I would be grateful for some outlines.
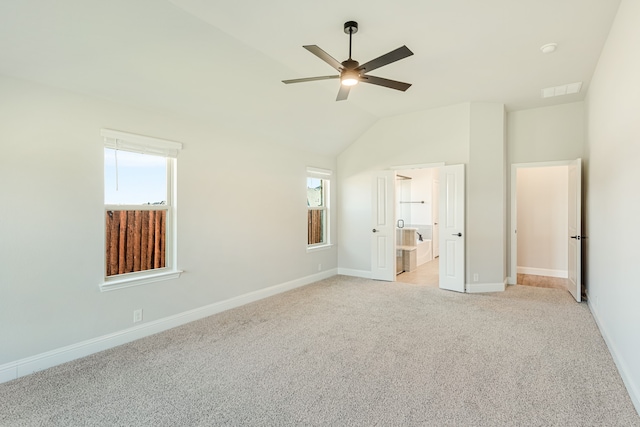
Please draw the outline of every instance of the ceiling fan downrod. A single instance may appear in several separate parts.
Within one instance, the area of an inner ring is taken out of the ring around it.
[[[352,35],[358,32],[358,23],[354,21],[349,21],[344,24],[344,32],[348,34],[349,34],[349,60],[352,60]]]

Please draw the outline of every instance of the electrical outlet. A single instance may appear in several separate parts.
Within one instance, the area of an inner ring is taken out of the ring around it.
[[[478,273],[474,273],[473,276],[473,280],[474,282],[478,282],[479,281],[479,277]]]
[[[137,309],[133,311],[133,322],[136,323],[141,322],[143,319],[143,310],[141,309]]]
[[[321,271],[322,269],[322,264],[318,264],[318,271]]]

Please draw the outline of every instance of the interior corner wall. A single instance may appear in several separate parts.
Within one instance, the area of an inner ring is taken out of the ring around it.
[[[474,283],[472,279],[474,274],[478,275],[477,284],[503,284],[505,279],[506,230],[505,206],[506,200],[505,186],[506,174],[505,156],[506,144],[504,131],[505,115],[504,105],[491,103],[472,103],[470,113],[469,165],[466,176],[467,189],[466,218],[466,248],[467,258],[466,283]]]
[[[637,306],[640,299],[639,273],[640,247],[637,238],[640,234],[640,198],[638,194],[640,147],[640,121],[637,113],[640,107],[640,52],[637,48],[637,42],[640,38],[640,2],[633,0],[623,0],[609,34],[592,79],[586,101],[588,121],[587,135],[589,163],[586,184],[587,201],[584,234],[588,237],[584,242],[586,250],[586,284],[589,305],[618,367],[636,408],[640,414],[640,311]]]
[[[269,140],[260,140],[212,120],[206,123],[166,113],[148,111],[19,80],[0,76],[0,139],[2,146],[0,173],[2,209],[0,215],[0,365],[131,328],[133,309],[144,309],[144,323],[162,319],[225,300],[318,274],[319,263],[324,271],[337,268],[337,248],[307,253],[306,166],[336,170],[336,159],[286,147]],[[104,274],[103,143],[99,129],[108,128],[182,142],[184,147],[177,160],[178,268],[185,271],[180,278],[106,292],[98,290]],[[336,193],[332,192],[331,214],[335,219]],[[337,234],[334,226],[330,237],[335,243]]]

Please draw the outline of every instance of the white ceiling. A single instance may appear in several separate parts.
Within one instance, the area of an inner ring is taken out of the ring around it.
[[[366,0],[339,1],[273,0],[266,1],[194,0],[1,0],[0,5],[0,73],[148,109],[181,114],[247,130],[263,138],[336,156],[379,118],[468,101],[504,103],[509,111],[583,100],[620,0]],[[354,37],[353,58],[363,63],[405,44],[414,52],[413,56],[376,70],[371,74],[414,84],[406,93],[363,83],[353,88],[347,101],[335,102],[339,83],[335,80],[285,85],[280,80],[336,74],[328,65],[301,47],[314,43],[342,62],[348,55],[348,37],[342,30],[347,20],[357,20],[361,28]],[[580,81],[585,82],[579,95],[542,99],[540,89]],[[539,52],[540,45],[556,41],[559,50],[547,56]]]

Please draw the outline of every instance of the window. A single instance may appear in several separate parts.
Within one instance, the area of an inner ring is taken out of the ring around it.
[[[309,248],[328,246],[330,244],[329,239],[329,192],[331,172],[327,170],[314,168],[307,168],[307,211],[308,233],[307,243]]]
[[[104,138],[105,266],[105,281],[101,288],[105,290],[179,277],[179,273],[176,269],[176,227],[175,186],[176,157],[183,144],[104,129],[100,132]]]

